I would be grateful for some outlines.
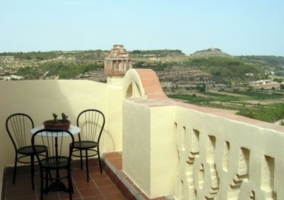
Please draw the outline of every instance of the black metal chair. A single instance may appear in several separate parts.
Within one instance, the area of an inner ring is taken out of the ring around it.
[[[31,117],[26,114],[22,113],[17,113],[10,115],[6,120],[6,129],[11,140],[13,144],[15,151],[14,173],[13,174],[13,184],[15,184],[17,165],[18,161],[19,163],[30,164],[31,166],[31,170],[32,188],[34,191],[34,165],[35,161],[34,161],[35,151],[37,152],[42,154],[43,153],[47,151],[47,150],[46,146],[36,146],[35,150],[32,147],[30,143],[32,135],[31,134],[31,129],[34,128],[34,123]],[[27,161],[26,157],[30,157],[31,158]]]
[[[42,157],[41,154],[35,153],[39,164],[40,169],[41,199],[43,199],[43,193],[47,194],[48,192],[53,191],[64,191],[69,193],[69,198],[72,199],[73,188],[72,181],[72,158],[72,154],[74,142],[74,138],[71,132],[67,130],[59,129],[43,129],[34,133],[32,137],[32,145],[35,151],[38,144],[45,145],[47,146],[48,152],[46,157]],[[67,180],[68,187],[61,181],[66,178]],[[45,188],[43,183],[45,179]],[[49,186],[49,181],[52,183]]]
[[[79,141],[74,142],[74,148],[73,153],[72,155],[76,157],[80,157],[81,166],[81,170],[83,170],[83,158],[85,158],[86,164],[87,181],[89,181],[89,165],[88,161],[89,157],[93,157],[97,155],[99,163],[100,171],[102,174],[102,166],[100,156],[100,150],[99,145],[101,136],[104,128],[105,122],[105,118],[104,114],[100,111],[96,109],[88,109],[83,111],[78,115],[77,120],[77,125],[81,130],[79,134],[78,135]],[[91,151],[91,154],[88,153],[88,151]],[[79,151],[79,156],[78,154]],[[83,154],[84,151],[84,156]]]

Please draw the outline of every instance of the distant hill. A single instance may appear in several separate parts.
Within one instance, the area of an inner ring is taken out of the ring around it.
[[[181,57],[186,55],[180,50],[134,50],[129,52],[133,57],[142,57],[140,56],[147,57]]]
[[[284,77],[284,57],[268,56],[232,56],[217,48],[208,48],[210,49],[201,50],[189,55],[184,54],[181,50],[138,50],[128,51],[132,59],[134,68],[147,68],[155,70],[158,74],[161,81],[167,82],[167,84],[180,85],[200,84],[205,82],[212,85],[220,83],[224,84],[233,83],[239,84],[240,82],[245,83],[255,80],[267,78],[271,75]],[[104,58],[108,55],[110,51],[100,50],[87,50],[85,51],[62,51],[40,52],[32,52],[0,53],[0,78],[7,75],[15,75],[22,76],[26,79],[52,79],[56,77],[63,79],[89,79],[97,81],[105,81],[104,70]]]
[[[232,56],[226,53],[221,51],[221,49],[215,48],[209,48],[209,49],[197,51],[195,53],[191,54],[190,53],[190,57],[232,57]]]

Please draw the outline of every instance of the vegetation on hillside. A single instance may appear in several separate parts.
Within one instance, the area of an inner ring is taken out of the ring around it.
[[[163,62],[159,61],[155,62],[150,62],[140,61],[133,64],[134,68],[145,68],[152,69],[156,71],[162,71],[167,68],[174,67],[179,67],[191,69],[195,69],[200,70],[211,75],[211,79],[217,83],[227,84],[233,82],[240,82],[257,80],[261,79],[265,79],[269,76],[264,69],[257,66],[248,64],[240,59],[232,57],[210,57],[208,58],[189,58],[180,62]]]
[[[76,60],[81,59],[87,61],[89,57],[91,57],[93,62],[94,61],[103,60],[105,56],[109,51],[95,50],[89,50],[87,51],[58,51],[40,52],[42,51],[34,52],[14,52],[16,53],[8,52],[0,53],[0,56],[13,56],[15,60],[24,61],[35,61],[33,62],[42,61],[48,61],[50,62],[54,60],[54,59],[58,59],[63,58],[61,59],[68,62],[68,58],[72,57]]]
[[[259,109],[253,109],[243,108],[239,110],[236,114],[259,120],[269,122],[275,122],[284,119],[284,104],[278,104],[273,106],[267,107],[262,107]]]
[[[33,80],[42,78],[53,77],[59,76],[60,79],[73,79],[81,75],[85,75],[90,72],[93,71],[101,69],[102,71],[103,67],[104,67],[102,63],[74,63],[68,64],[60,62],[47,62],[49,63],[44,63],[39,66],[35,67],[20,67],[17,72],[17,75],[22,76],[26,79],[29,80]]]
[[[162,61],[156,62],[148,62],[138,61],[133,64],[133,68],[138,68],[149,69],[153,69],[155,71],[162,71],[166,68],[174,66],[176,66],[176,63],[174,62],[160,62]]]
[[[192,67],[211,74],[212,75],[212,79],[218,83],[236,82],[245,81],[249,81],[268,78],[267,77],[264,70],[255,66],[247,64],[239,59],[238,58],[228,57],[210,57],[208,58],[197,58],[189,59],[185,62],[183,64],[184,67]],[[253,76],[249,76],[249,74],[253,74]]]
[[[238,58],[246,60],[253,60],[263,62],[265,62],[276,67],[278,66],[281,67],[281,66],[284,67],[284,57],[280,56],[241,56]]]
[[[280,103],[271,104],[265,105],[258,103],[247,103],[245,102],[258,101],[265,101],[282,100],[284,96],[284,92],[274,91],[273,92],[269,91],[236,91],[232,92],[227,92],[227,94],[221,94],[209,92],[204,92],[200,95],[192,94],[194,95],[181,94],[177,94],[167,95],[171,98],[180,99],[186,102],[197,105],[224,109],[237,110],[236,114],[259,120],[269,122],[275,122],[284,119],[284,104]]]
[[[202,92],[202,95],[198,96],[195,94],[196,95],[180,94],[173,94],[167,95],[171,98],[173,98],[185,100],[189,103],[201,105],[219,102],[223,103],[230,102],[241,103],[239,104],[245,105],[241,102],[255,100],[257,101],[262,100],[268,100],[283,99],[284,97],[284,93],[279,92],[275,91],[274,92],[262,91],[234,91],[232,92],[226,92],[226,94],[209,92]],[[228,106],[226,107],[234,110],[236,108],[234,107],[230,107]],[[212,107],[217,107],[215,106],[209,106]]]
[[[240,56],[239,58],[246,62],[251,63],[259,68],[263,68],[268,69],[275,72],[273,73],[277,76],[284,76],[284,57],[280,56]]]
[[[185,56],[185,54],[180,50],[134,50],[129,53],[134,57],[165,57],[170,57],[181,56]]]

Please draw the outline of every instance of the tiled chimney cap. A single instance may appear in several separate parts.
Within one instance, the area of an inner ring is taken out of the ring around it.
[[[113,48],[110,53],[107,57],[110,58],[122,58],[129,57],[129,55],[127,51],[126,50],[123,45],[118,44],[114,44],[116,45],[113,45]]]

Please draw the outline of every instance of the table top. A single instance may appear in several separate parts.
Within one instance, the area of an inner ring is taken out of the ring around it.
[[[72,125],[69,126],[71,127],[67,130],[74,135],[74,134],[78,134],[80,132],[80,128],[76,126]],[[44,126],[39,126],[37,127],[36,127],[32,129],[31,128],[31,133],[33,134],[42,129],[44,129]],[[41,134],[44,136],[55,137],[58,135],[52,132],[45,132]],[[66,132],[64,135],[63,133],[63,136],[68,135]]]

